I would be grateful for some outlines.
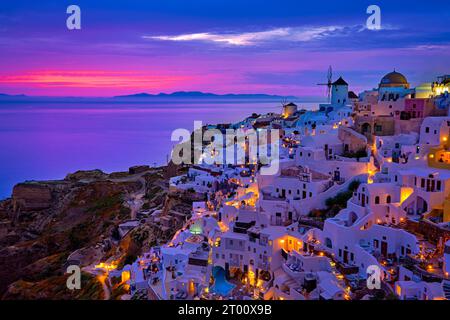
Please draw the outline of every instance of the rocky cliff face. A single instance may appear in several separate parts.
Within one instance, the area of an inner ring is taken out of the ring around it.
[[[81,290],[72,292],[65,287],[66,278],[65,269],[69,261],[76,261],[82,268],[110,259],[127,264],[144,250],[155,244],[156,240],[163,241],[176,231],[162,233],[158,224],[147,222],[144,218],[136,229],[132,230],[123,238],[118,237],[117,226],[130,219],[131,212],[128,203],[134,199],[143,197],[143,208],[152,212],[158,208],[170,213],[173,201],[168,201],[168,186],[165,168],[136,167],[128,172],[106,174],[98,170],[92,171],[81,171],[68,175],[64,180],[58,181],[28,182],[19,184],[14,187],[12,198],[0,202],[0,295],[5,299],[102,299],[102,287],[91,274],[83,273],[84,285]],[[181,206],[188,215],[191,204],[186,201],[175,205]]]
[[[51,206],[52,196],[50,187],[47,185],[36,183],[23,183],[16,185],[13,189],[13,207],[15,212],[20,211],[30,211],[47,209]]]

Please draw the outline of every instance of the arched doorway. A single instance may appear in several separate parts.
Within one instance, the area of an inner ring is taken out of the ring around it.
[[[364,123],[363,125],[362,123],[361,130],[363,134],[369,134],[370,136],[371,132],[371,125],[368,123]]]
[[[375,204],[380,204],[380,197],[379,196],[375,196]]]
[[[387,194],[386,203],[391,203],[391,197],[392,196],[388,195]]]
[[[348,218],[348,222],[349,226],[353,225],[356,221],[358,219],[358,215],[354,212],[353,211],[349,213]]]

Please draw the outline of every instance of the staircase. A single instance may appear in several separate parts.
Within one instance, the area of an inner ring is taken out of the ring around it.
[[[381,170],[381,166],[379,161],[377,157],[372,150],[371,155],[372,156],[374,160],[374,164],[378,170],[379,171]]]
[[[406,207],[408,207],[411,203],[415,201],[417,196],[417,192],[415,191],[414,191],[401,203],[401,207],[399,207],[407,213],[405,214],[409,214],[406,212]]]
[[[447,300],[450,300],[450,281],[446,280],[444,280],[443,283],[443,287],[444,295]]]

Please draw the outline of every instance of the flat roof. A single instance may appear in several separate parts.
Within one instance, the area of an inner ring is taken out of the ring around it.
[[[399,170],[399,172],[403,175],[410,175],[422,177],[427,178],[431,174],[437,174],[439,179],[450,179],[450,171],[448,170],[424,166],[422,167],[417,167],[413,169]]]
[[[269,236],[270,239],[275,239],[283,236],[288,234],[286,227],[280,226],[270,226],[261,230],[260,234],[264,234]]]
[[[231,230],[228,231],[222,234],[221,238],[230,238],[242,240],[248,240],[248,235],[246,234],[238,233],[234,232]]]

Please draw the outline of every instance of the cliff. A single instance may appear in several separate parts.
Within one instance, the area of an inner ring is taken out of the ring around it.
[[[175,196],[168,193],[168,176],[179,173],[177,168],[151,168],[144,166],[130,168],[128,172],[107,174],[97,170],[76,172],[59,181],[36,181],[21,183],[15,186],[11,198],[0,202],[0,296],[4,299],[104,299],[102,286],[92,273],[83,272],[82,289],[73,291],[67,290],[65,270],[68,264],[77,263],[85,270],[100,262],[114,260],[124,264],[129,263],[145,250],[157,242],[164,242],[174,233],[175,229],[165,229],[147,216],[141,216],[139,212],[161,210],[170,217],[173,207],[177,208],[176,212],[182,216],[190,214],[191,203],[190,199],[178,200],[169,200]],[[118,232],[119,225],[133,219],[140,219],[140,224],[121,238]],[[113,293],[112,297],[119,297]]]

